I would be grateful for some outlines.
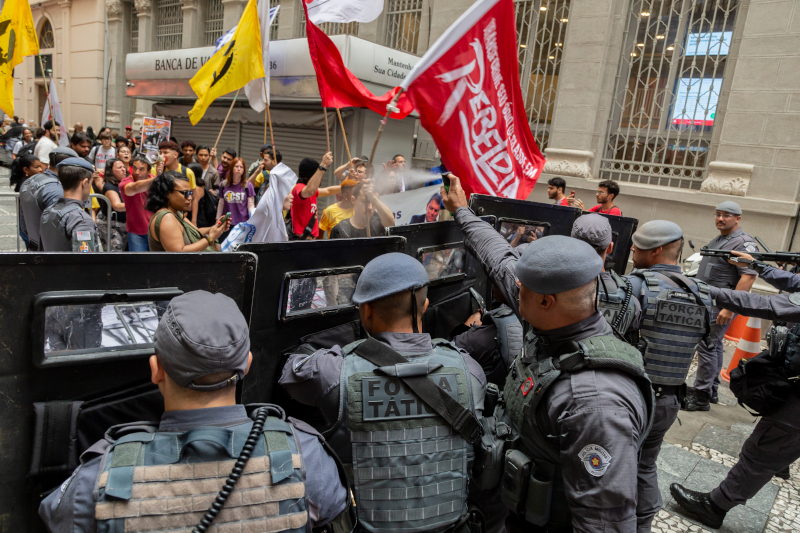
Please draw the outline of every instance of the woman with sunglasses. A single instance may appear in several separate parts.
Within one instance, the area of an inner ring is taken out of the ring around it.
[[[191,210],[193,193],[187,177],[176,171],[167,171],[157,177],[151,185],[146,207],[153,215],[150,222],[148,236],[150,251],[188,252],[219,251],[218,237],[230,228],[230,219],[222,223],[221,217],[212,227],[197,228],[185,214]]]

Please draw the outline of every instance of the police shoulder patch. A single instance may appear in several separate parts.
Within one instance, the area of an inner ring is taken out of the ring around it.
[[[747,252],[758,252],[758,248],[756,244],[756,243],[747,241],[749,242],[744,242],[743,246]]]
[[[594,444],[589,444],[583,448],[578,455],[589,474],[595,477],[600,477],[604,475],[608,468],[612,460],[611,456],[602,446]]]
[[[788,298],[791,303],[795,305],[800,306],[800,293],[791,293]]]

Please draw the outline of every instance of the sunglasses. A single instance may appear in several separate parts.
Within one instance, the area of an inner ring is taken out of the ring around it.
[[[185,199],[187,199],[193,196],[193,190],[191,190],[177,191],[177,190],[173,192],[177,192],[183,195]]]

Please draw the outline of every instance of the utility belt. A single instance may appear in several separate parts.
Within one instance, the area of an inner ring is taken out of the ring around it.
[[[509,510],[531,524],[543,526],[551,522],[551,513],[554,483],[557,465],[549,462],[536,462],[521,449],[521,440],[517,431],[507,419],[500,391],[496,385],[491,383],[487,386],[486,403],[486,412],[493,412],[493,415],[482,419],[484,433],[481,439],[476,445],[476,459],[473,479],[481,490],[496,490],[499,486],[501,501]]]

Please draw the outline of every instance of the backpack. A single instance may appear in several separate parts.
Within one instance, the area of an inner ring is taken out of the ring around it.
[[[764,351],[750,359],[741,359],[737,367],[730,372],[730,388],[736,397],[739,403],[755,416],[765,416],[773,413],[783,406],[790,394],[795,393],[795,386],[790,379],[791,372],[787,368],[782,358],[774,359],[768,351]]]
[[[17,154],[17,158],[27,155],[33,155],[37,142],[38,141],[33,141],[27,144],[20,148]]]
[[[219,198],[210,192],[208,188],[204,186],[204,196],[198,203],[197,226],[200,227],[211,227],[216,221],[216,217],[218,206]]]

